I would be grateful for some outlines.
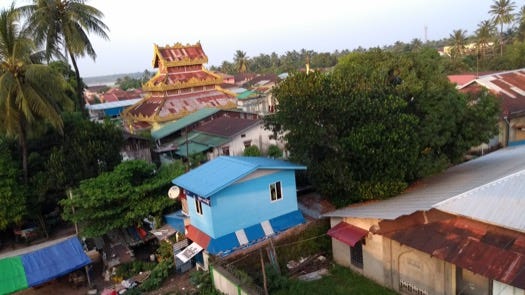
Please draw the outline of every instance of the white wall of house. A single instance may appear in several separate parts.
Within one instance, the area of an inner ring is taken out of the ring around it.
[[[335,239],[332,239],[332,250],[334,261],[341,265],[349,267],[353,270],[360,273],[373,280],[381,284],[389,286],[386,282],[389,281],[387,273],[389,273],[390,267],[384,264],[385,256],[383,245],[383,237],[381,236],[370,233],[364,238],[363,251],[363,267],[362,269],[352,265],[351,261],[350,246],[343,243]],[[379,222],[377,219],[358,219],[348,218],[344,219],[338,218],[331,218],[331,225],[332,227],[343,221],[363,229],[368,230]]]
[[[226,143],[219,147],[214,149],[212,153],[208,157],[210,160],[220,155],[224,155],[223,150],[228,147],[230,157],[231,156],[242,156],[247,143],[258,147],[262,154],[266,154],[269,146],[272,145],[277,145],[282,151],[284,148],[284,144],[281,142],[273,139],[273,133],[269,130],[264,130],[264,124],[261,122],[260,124],[253,127],[246,131],[236,135],[230,142]]]

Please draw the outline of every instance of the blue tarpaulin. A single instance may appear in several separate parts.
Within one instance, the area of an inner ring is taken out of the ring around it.
[[[85,253],[77,237],[73,237],[59,243],[36,251],[21,255],[22,264],[23,264],[26,276],[27,282],[30,287],[40,285],[46,282],[69,273],[91,263],[90,259]]]

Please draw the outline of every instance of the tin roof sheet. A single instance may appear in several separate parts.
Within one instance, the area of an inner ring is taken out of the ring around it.
[[[407,215],[420,210],[428,210],[442,202],[502,178],[524,170],[525,166],[525,145],[502,149],[450,168],[440,174],[424,179],[411,187],[398,196],[382,201],[376,201],[357,204],[324,214],[325,217],[344,217],[390,219],[395,219],[403,215]],[[475,206],[484,206],[473,211],[488,213],[491,209],[491,203],[485,204],[478,202],[470,205]],[[507,220],[511,217],[504,217],[505,222],[514,223]],[[499,211],[493,214],[508,214]],[[505,188],[512,190],[519,188]],[[496,197],[492,200],[496,202]]]
[[[474,219],[483,221],[488,223],[495,224],[520,231],[525,232],[525,214],[522,213],[525,208],[525,170],[513,174],[508,176],[474,189],[437,204],[433,208],[459,215],[467,216]]]
[[[155,139],[160,139],[178,131],[186,127],[204,119],[220,111],[216,108],[203,108],[180,119],[163,125],[159,128],[151,132],[152,137]]]

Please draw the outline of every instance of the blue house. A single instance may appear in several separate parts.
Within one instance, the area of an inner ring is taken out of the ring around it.
[[[186,201],[190,224],[186,226],[186,236],[213,255],[225,255],[236,249],[250,245],[278,233],[304,222],[304,218],[298,209],[295,176],[295,170],[305,170],[307,167],[284,161],[260,157],[237,157],[221,156],[173,180],[173,184],[181,188],[182,196]]]

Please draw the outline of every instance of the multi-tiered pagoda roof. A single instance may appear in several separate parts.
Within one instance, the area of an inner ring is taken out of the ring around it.
[[[208,107],[227,109],[236,108],[235,94],[223,89],[219,86],[222,81],[221,77],[205,69],[203,65],[208,59],[203,50],[200,43],[193,45],[183,45],[178,43],[172,46],[159,47],[155,44],[154,49],[153,67],[158,68],[158,72],[147,82],[143,86],[144,98],[136,104],[126,109],[123,113],[126,128],[133,129],[147,129],[159,123],[177,120],[191,113],[203,108]]]

